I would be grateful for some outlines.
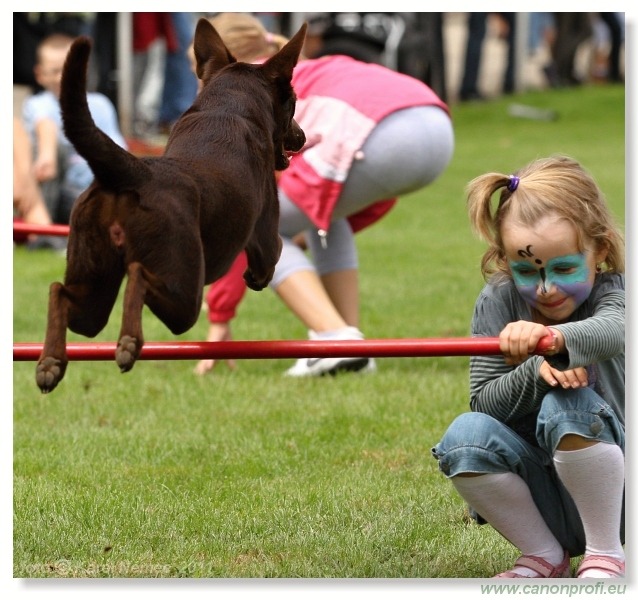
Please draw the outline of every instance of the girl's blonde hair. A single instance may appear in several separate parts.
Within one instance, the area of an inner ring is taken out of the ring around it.
[[[513,219],[517,224],[531,227],[549,214],[556,215],[572,224],[577,234],[579,249],[584,250],[586,246],[593,245],[594,250],[607,249],[608,253],[603,269],[609,271],[621,273],[625,270],[624,251],[624,238],[609,209],[603,194],[590,174],[576,161],[569,157],[558,155],[534,161],[521,169],[513,175],[490,173],[474,178],[467,186],[467,204],[471,226],[480,239],[487,242],[488,248],[481,260],[481,272],[486,280],[493,274],[511,275],[502,240],[501,229],[505,218]],[[498,205],[493,209],[492,196],[501,189]]]

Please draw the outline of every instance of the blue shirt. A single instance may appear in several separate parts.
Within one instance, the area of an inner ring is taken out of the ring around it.
[[[64,170],[64,181],[65,185],[80,191],[89,186],[93,180],[94,176],[88,164],[75,150],[70,142],[64,135],[59,101],[55,95],[47,90],[33,95],[26,99],[23,105],[23,118],[25,126],[35,144],[35,128],[37,123],[44,118],[52,119],[58,127],[58,142],[62,148],[67,149],[68,164],[59,166]],[[96,126],[123,148],[127,147],[126,142],[120,130],[117,114],[115,108],[111,102],[105,95],[98,93],[88,93],[87,98],[90,112]]]

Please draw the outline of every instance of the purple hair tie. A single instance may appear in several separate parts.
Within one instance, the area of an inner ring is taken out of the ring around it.
[[[509,182],[507,186],[508,191],[512,193],[516,190],[519,184],[520,180],[520,178],[514,175],[510,175],[509,178]]]

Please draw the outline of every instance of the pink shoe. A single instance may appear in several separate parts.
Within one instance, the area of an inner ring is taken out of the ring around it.
[[[597,555],[589,555],[583,559],[578,568],[576,576],[579,578],[587,578],[586,570],[594,569],[609,573],[611,578],[621,578],[625,576],[625,562],[609,556]]]
[[[566,551],[563,560],[559,565],[552,565],[545,560],[539,557],[526,555],[519,557],[515,563],[515,567],[518,566],[528,568],[538,573],[530,578],[567,578],[571,577],[570,557]],[[528,577],[515,572],[512,569],[494,576],[494,578],[527,578]]]

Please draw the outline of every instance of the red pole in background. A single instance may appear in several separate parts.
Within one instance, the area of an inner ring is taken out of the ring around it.
[[[220,342],[183,341],[169,342],[148,342],[144,345],[139,359],[146,360],[248,359],[351,357],[414,357],[492,355],[500,355],[498,338],[484,337],[480,338],[374,339],[353,341],[349,340],[329,341],[306,340],[300,341],[242,341]],[[66,345],[69,360],[83,361],[106,360],[114,359],[116,343],[71,342]],[[43,343],[14,343],[13,361],[37,361],[43,348]],[[553,341],[552,335],[541,339],[535,350],[540,355]]]
[[[68,236],[69,232],[69,225],[58,225],[54,224],[50,225],[37,225],[29,223],[19,222],[13,222],[13,229],[14,233],[60,236]]]

